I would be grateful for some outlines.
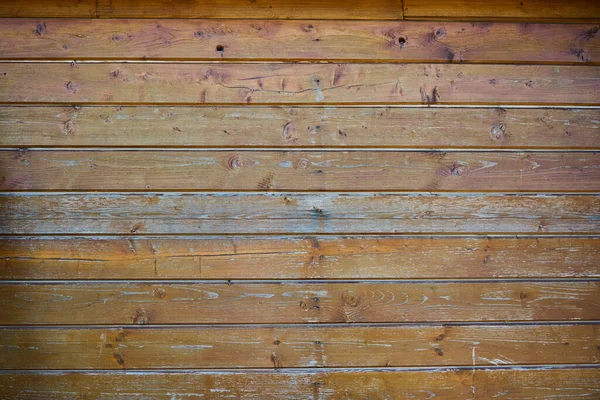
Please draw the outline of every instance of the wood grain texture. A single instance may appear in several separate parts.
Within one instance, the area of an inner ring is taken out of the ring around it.
[[[600,150],[600,4],[591,0],[456,0],[440,1],[222,0],[39,0],[0,2],[0,127],[0,399],[227,399],[467,399],[598,398],[600,391]]]
[[[505,396],[509,399],[523,400],[527,399],[558,398],[597,397],[600,393],[600,369],[592,368],[590,369],[577,369],[563,370],[559,369],[543,371],[527,370],[498,370],[476,371],[474,375],[475,389],[475,399],[481,399],[501,398]]]
[[[361,0],[348,0],[342,4],[329,0],[283,0],[274,1],[262,0],[242,2],[234,0],[221,0],[208,2],[197,0],[176,1],[172,0],[141,1],[137,0],[31,0],[20,2],[0,1],[0,17],[17,17],[21,18],[34,17],[115,18],[120,17],[143,18],[216,18],[299,19],[313,18],[326,19],[368,19],[397,20],[402,18],[402,6],[400,0],[380,0],[368,2]]]
[[[286,281],[262,283],[251,282],[205,283],[115,283],[111,282],[63,283],[0,283],[0,306],[12,312],[0,314],[0,324],[8,325],[141,324],[164,324],[323,323],[349,323],[479,321],[549,321],[600,320],[600,281],[593,280],[566,282],[559,281],[471,282],[346,282],[324,283]]]
[[[486,399],[503,396],[511,399],[554,398],[595,398],[599,393],[600,368],[546,369],[475,369],[469,370],[426,369],[422,370],[326,370],[234,371],[146,372],[48,372],[44,373],[28,372],[9,372],[0,374],[0,389],[9,398],[40,399],[129,399],[133,397],[141,398],[162,399],[202,397],[208,399],[299,399],[303,400],[320,399],[372,399],[407,398],[425,400],[433,396],[437,399],[448,400],[463,399]]]
[[[600,277],[600,238],[578,237],[546,238],[517,238],[385,237],[283,237],[262,238],[246,237],[216,238],[59,238],[46,237],[10,239],[0,239],[0,279],[265,279],[354,279],[495,278]]]
[[[577,109],[427,108],[365,107],[223,107],[110,107],[104,106],[58,107],[14,106],[0,108],[0,146],[11,147],[127,147],[238,147],[310,147],[427,148],[544,149],[600,149],[600,109]]]
[[[0,374],[0,389],[7,398],[16,398],[53,400],[62,399],[130,399],[134,397],[145,399],[182,399],[198,397],[209,399],[302,400],[346,398],[351,399],[384,399],[390,397],[411,398],[423,400],[434,394],[437,399],[450,400],[471,396],[473,377],[472,371],[454,371],[450,370],[422,371],[323,370],[263,371],[252,370],[248,371],[204,371],[163,373],[159,372],[65,373],[46,372],[41,374],[33,372]],[[585,373],[575,381],[586,388],[575,393],[594,393],[590,381],[598,375]],[[533,383],[537,376],[527,380],[535,387],[526,392],[535,394],[538,385]],[[552,387],[565,386],[565,378],[561,383],[555,382]]]
[[[457,191],[500,192],[600,192],[600,153],[562,152],[551,153],[515,152],[444,152],[364,151],[223,151],[116,150],[112,151],[18,150],[0,150],[1,191],[26,191],[49,190],[80,191],[92,190],[115,191],[398,191],[452,192]]]
[[[49,59],[190,60],[303,60],[405,62],[424,62],[547,63],[600,63],[600,36],[597,25],[469,23],[342,21],[170,20],[99,20],[71,19],[41,21],[37,19],[2,19],[0,23],[0,59]]]
[[[588,195],[543,195],[539,196],[463,195],[341,194],[178,194],[173,193],[149,194],[24,194],[0,194],[0,214],[3,218],[0,230],[1,234],[121,234],[132,235],[155,234],[211,234],[350,233],[526,233],[534,234],[559,233],[593,233],[599,231],[600,197]]]
[[[96,13],[96,0],[38,0],[16,1],[4,0],[0,2],[0,17],[18,18],[25,17],[38,17],[47,18],[64,17],[87,18],[95,17]]]
[[[80,1],[76,0],[31,0],[26,2],[13,2],[3,1],[0,5],[0,17],[73,17],[84,18],[89,17],[112,18],[207,18],[230,19],[286,19],[371,20],[428,19],[472,19],[528,21],[566,21],[591,20],[596,21],[600,19],[600,8],[594,0],[531,0],[526,2],[517,0],[474,0],[432,1],[404,0],[404,16],[402,2],[395,0],[382,0],[372,1],[352,0],[341,3],[328,0],[276,1],[260,0],[242,3],[234,0],[223,0],[207,2],[196,0],[185,1],[161,0],[157,1],[119,0]]]
[[[309,327],[287,326],[265,327],[196,327],[174,328],[4,328],[1,337],[0,369],[95,369],[250,368],[364,367],[447,366],[542,364],[587,364],[600,363],[600,351],[594,349],[600,345],[600,325],[512,325],[506,326],[486,325],[480,326],[353,326]]]
[[[217,18],[304,19],[310,19],[315,18],[333,20],[338,19],[374,19],[393,20],[402,19],[402,5],[400,0],[379,0],[372,2],[366,2],[362,0],[349,0],[342,3],[331,0],[264,0],[248,1],[241,3],[236,0],[219,0],[207,2],[200,0],[190,0],[186,1],[168,0],[151,1],[143,0],[97,0],[97,15],[101,18]]]
[[[419,64],[327,64],[253,63],[249,64],[177,63],[0,63],[0,103],[132,104],[383,104],[526,104],[549,105],[600,105],[600,66],[584,66]]]
[[[594,0],[472,0],[403,0],[405,19],[464,19],[509,20],[557,21],[566,22],[570,20],[600,20],[600,4]]]

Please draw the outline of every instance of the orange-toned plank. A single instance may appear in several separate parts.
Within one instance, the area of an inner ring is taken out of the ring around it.
[[[224,107],[213,108],[183,107],[37,107],[0,107],[0,147],[69,147],[183,146],[188,147],[327,147],[465,148],[600,149],[600,109],[526,109],[478,108],[318,107]]]
[[[97,0],[97,15],[102,18],[120,18],[124,17],[143,18],[234,18],[299,19],[315,18],[322,19],[375,19],[394,20],[402,18],[402,5],[401,0],[372,0],[368,2],[361,0],[346,0],[342,3],[332,0],[255,0],[243,2],[236,0],[213,0],[209,2],[198,0],[179,1],[175,0]]]
[[[346,370],[342,369],[330,370],[231,371],[145,372],[118,372],[114,373],[86,372],[7,372],[0,375],[0,390],[10,398],[26,395],[28,399],[58,400],[87,398],[94,399],[128,399],[132,397],[162,399],[203,397],[209,399],[220,399],[226,397],[259,400],[269,399],[278,400],[351,398],[356,399],[403,398],[426,399],[433,395],[436,399],[449,400],[472,398],[475,391],[476,398],[492,398],[496,395],[519,399],[543,398],[550,397],[594,398],[600,391],[600,368],[548,369],[535,369],[452,370],[438,369],[410,370]]]
[[[487,325],[465,326],[341,326],[317,327],[280,326],[270,327],[245,326],[237,327],[177,327],[141,329],[125,328],[4,328],[1,333],[3,350],[0,354],[0,369],[66,369],[231,368],[365,367],[505,365],[532,364],[587,364],[600,363],[600,352],[589,350],[600,345],[600,325],[513,325],[505,326]]]
[[[339,282],[333,283],[289,282],[245,283],[245,282],[211,283],[97,283],[0,283],[0,305],[11,312],[0,314],[0,324],[11,325],[128,324],[174,324],[310,323],[476,321],[523,321],[600,320],[600,281],[592,281],[440,282]]]
[[[341,233],[528,233],[533,234],[556,233],[593,233],[599,231],[600,196],[563,195],[544,196],[460,195],[345,194],[166,194],[24,194],[19,195],[9,194],[0,195],[0,214],[3,218],[0,234],[214,234]]]
[[[255,238],[251,237],[216,238],[51,238],[40,237],[25,239],[4,238],[0,240],[0,279],[321,279],[488,278],[600,277],[600,238],[563,237],[559,238],[496,238],[344,237],[340,238],[314,237]]]
[[[353,104],[361,103],[376,104],[493,104],[600,105],[600,67],[592,66],[468,65],[452,64],[327,64],[253,63],[249,64],[177,63],[0,63],[0,103],[46,103],[157,104]]]
[[[0,59],[51,59],[216,60],[311,60],[405,62],[568,63],[600,62],[600,37],[597,26],[592,24],[572,25],[563,24],[471,23],[341,21],[172,20],[104,20],[52,19],[41,21],[37,19],[0,19]]]
[[[471,396],[472,372],[447,370],[390,372],[362,370],[313,370],[261,370],[229,371],[147,372],[72,372],[68,373],[60,372],[12,372],[0,373],[0,391],[9,398],[17,398],[27,392],[27,399],[59,400],[100,399],[104,400],[113,399],[128,400],[132,397],[167,400],[183,398],[204,398],[212,400],[225,398],[259,400],[288,400],[333,399],[351,396],[358,399],[379,398],[383,395],[422,399],[433,394],[437,399],[450,400]],[[585,382],[589,392],[590,380],[598,375],[583,374],[577,381]],[[532,389],[528,390],[529,394],[538,392],[537,385]],[[553,386],[563,387],[564,383],[554,382]],[[534,384],[536,376],[526,381]],[[575,393],[585,393],[583,389]]]
[[[168,190],[191,191],[376,191],[414,191],[443,192],[447,191],[570,192],[600,192],[600,153],[562,152],[551,153],[473,152],[333,151],[222,151],[127,150],[99,151],[34,150],[29,151],[5,150],[0,152],[1,191],[51,190],[158,191]]]
[[[592,398],[600,396],[600,368],[589,368],[587,369],[563,369],[535,370],[520,369],[512,370],[494,370],[474,371],[475,399],[489,399],[504,398],[523,400],[527,399],[578,398]]]
[[[403,0],[405,19],[464,19],[509,20],[546,21],[556,21],[567,22],[571,20],[600,20],[600,3],[594,0],[469,0]]]
[[[96,5],[97,1],[93,0],[34,0],[18,1],[4,0],[0,2],[0,17],[17,17],[21,18],[23,17],[48,18],[65,17],[86,18],[95,17],[96,13]]]

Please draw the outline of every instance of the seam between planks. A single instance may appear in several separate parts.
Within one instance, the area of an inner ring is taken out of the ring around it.
[[[0,325],[0,329],[8,329],[29,330],[46,329],[50,330],[59,329],[69,330],[74,329],[118,329],[122,328],[131,329],[168,329],[172,328],[183,329],[192,329],[196,328],[209,329],[217,329],[274,328],[298,328],[317,329],[340,328],[359,328],[430,327],[442,327],[449,326],[453,327],[466,326],[568,326],[599,325],[600,320],[564,321],[566,320],[530,321],[498,321],[432,322],[428,321],[422,322],[384,322],[372,323],[356,322],[351,324],[334,322],[306,323],[242,323],[238,324],[226,323],[219,324],[216,328],[214,324],[189,323],[174,324],[170,323],[158,325],[154,324],[98,324],[94,325],[80,324],[66,325],[62,324],[52,325]]]
[[[209,371],[216,373],[243,373],[254,372],[279,374],[284,373],[310,373],[337,372],[378,372],[428,371],[435,372],[464,370],[468,371],[475,370],[538,370],[583,369],[595,369],[600,368],[600,364],[519,364],[508,366],[504,365],[474,366],[459,366],[403,367],[327,367],[305,368],[242,368],[238,369],[226,368],[196,369],[185,368],[173,369],[141,369],[137,370],[125,369],[108,370],[106,369],[84,370],[71,369],[39,370],[35,369],[27,370],[18,369],[10,370],[0,370],[0,375],[4,375],[17,373],[22,374],[44,374],[51,375],[75,373],[90,374],[107,374],[134,375],[168,373],[197,372],[202,373]]]

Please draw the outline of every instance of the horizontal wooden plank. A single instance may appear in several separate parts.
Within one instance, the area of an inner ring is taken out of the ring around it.
[[[297,19],[398,20],[403,18],[403,4],[397,0],[379,0],[375,1],[351,0],[341,3],[328,0],[286,0],[274,2],[259,0],[243,3],[233,0],[224,0],[205,2],[198,0],[181,1],[167,0],[156,1],[124,0],[102,0],[96,1],[84,0],[32,0],[25,2],[1,2],[0,7],[0,17],[66,17],[135,18],[179,18],[258,19]],[[507,0],[474,0],[432,1],[404,0],[404,19],[469,19],[535,21],[555,21],[600,20],[600,8],[594,0],[554,0],[550,2],[542,0],[517,1]]]
[[[342,4],[329,0],[280,0],[273,2],[262,0],[241,3],[235,0],[215,0],[208,2],[197,0],[176,1],[172,0],[149,1],[129,0],[30,0],[21,2],[0,1],[0,17],[75,17],[84,18],[88,17],[115,18],[119,17],[142,18],[220,18],[299,19],[313,18],[326,19],[373,19],[394,20],[402,18],[402,6],[400,0],[381,0],[366,2],[362,0],[347,0]]]
[[[0,59],[52,59],[187,60],[299,60],[413,62],[562,63],[600,63],[600,37],[597,26],[592,24],[541,24],[402,22],[346,21],[168,20],[99,20],[71,19],[41,21],[37,19],[2,19],[0,23]]]
[[[0,279],[255,279],[346,279],[495,278],[600,277],[600,238],[582,237],[495,238],[413,237],[368,237],[283,237],[262,238],[246,237],[214,238],[60,238],[45,237],[12,239],[6,238],[0,240]]]
[[[507,152],[347,151],[237,151],[119,150],[110,151],[94,150],[77,151],[55,150],[0,150],[1,176],[0,191],[26,191],[49,190],[80,191],[92,190],[115,191],[387,191],[420,191],[435,192],[458,191],[496,192],[600,192],[600,153],[562,152],[551,153]]]
[[[12,312],[0,314],[0,325],[147,324],[242,323],[313,323],[471,321],[527,321],[600,320],[600,281],[566,281],[454,282],[438,281],[430,282],[336,282],[324,283],[283,281],[263,283],[250,282],[206,283],[123,283],[119,282],[39,283],[0,283],[0,306]]]
[[[251,368],[350,367],[450,366],[538,364],[587,364],[600,363],[600,351],[589,351],[600,345],[600,325],[526,325],[506,326],[489,325],[485,326],[368,326],[297,327],[201,327],[136,329],[130,328],[42,328],[34,329],[4,328],[1,333],[0,369],[92,369]]]
[[[66,194],[25,193],[0,195],[0,214],[3,218],[0,234],[217,234],[332,233],[593,233],[599,231],[600,197],[588,195],[511,195],[467,195],[345,194],[286,194],[282,193],[246,194],[179,194],[175,193],[145,194]]]
[[[0,17],[46,17],[50,18],[61,17],[70,17],[87,18],[94,17],[96,13],[96,0],[28,0],[26,1],[0,1]]]
[[[577,369],[563,370],[559,369],[543,371],[539,370],[498,370],[476,371],[474,380],[476,389],[476,399],[482,399],[501,398],[505,396],[510,399],[518,399],[523,400],[527,399],[556,398],[574,398],[597,397],[600,393],[600,369],[594,368],[592,369]]]
[[[366,64],[252,63],[248,64],[180,63],[34,63],[0,63],[0,103],[135,104],[329,104],[528,104],[551,105],[600,105],[600,66],[469,65],[453,64]]]
[[[489,399],[502,396],[512,399],[571,398],[595,398],[599,393],[600,368],[540,369],[466,369],[382,370],[334,370],[224,371],[152,372],[44,372],[9,372],[0,374],[0,389],[9,398],[40,399],[49,400],[62,399],[128,399],[133,398],[172,399],[199,397],[209,399],[299,399],[303,400],[348,398],[365,399],[407,398],[424,400],[433,396],[440,400],[473,399]]]
[[[513,149],[518,148],[541,149],[600,149],[600,109],[528,109],[470,108],[322,107],[222,107],[212,108],[184,107],[112,107],[106,106],[58,107],[14,106],[0,108],[0,146],[11,147],[128,147],[178,146],[193,147],[331,147],[460,148]]]
[[[208,2],[200,0],[190,0],[186,1],[168,0],[151,1],[143,0],[97,0],[97,15],[102,18],[248,18],[287,19],[378,19],[391,20],[402,19],[402,5],[400,0],[379,0],[367,2],[363,0],[347,0],[342,3],[331,0],[257,0],[241,3],[236,0],[215,0]]]
[[[600,21],[600,4],[594,0],[523,0],[429,0],[425,1],[419,0],[403,0],[405,19],[474,19],[497,20],[507,19],[511,20],[556,21],[583,20],[588,19],[596,21]]]

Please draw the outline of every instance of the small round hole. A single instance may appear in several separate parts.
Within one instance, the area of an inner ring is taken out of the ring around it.
[[[222,52],[223,50],[224,52],[224,46],[222,45],[217,45],[216,47],[216,51]]]

